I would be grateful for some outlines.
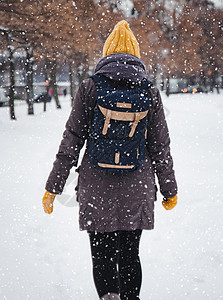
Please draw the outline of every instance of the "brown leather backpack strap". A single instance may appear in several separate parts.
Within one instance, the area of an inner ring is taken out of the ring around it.
[[[103,132],[102,130],[103,135],[106,135],[108,127],[110,122],[111,116],[112,111],[108,109],[107,108],[106,114],[106,118],[104,123]]]
[[[140,113],[135,113],[135,119],[132,125],[131,130],[129,134],[129,137],[132,137],[134,134],[136,128],[140,119]]]

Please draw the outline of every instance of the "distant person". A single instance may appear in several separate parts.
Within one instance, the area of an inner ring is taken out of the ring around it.
[[[142,274],[139,254],[139,247],[142,230],[152,230],[154,226],[154,203],[156,199],[157,188],[155,182],[155,174],[157,175],[161,192],[164,198],[162,203],[165,209],[170,210],[177,204],[177,185],[174,174],[172,157],[170,151],[170,140],[162,103],[159,91],[147,79],[146,68],[140,57],[139,45],[126,21],[121,21],[116,26],[105,42],[103,50],[103,57],[97,64],[94,75],[81,83],[77,92],[72,111],[66,124],[66,129],[52,170],[46,184],[46,191],[43,200],[44,211],[49,214],[53,212],[53,203],[56,195],[62,193],[63,189],[71,168],[77,165],[81,148],[87,139],[87,146],[80,166],[77,170],[79,174],[77,189],[77,198],[79,205],[79,220],[80,230],[85,230],[89,233],[93,266],[93,273],[96,289],[101,300],[132,300],[139,299],[142,278]]]
[[[49,90],[49,94],[52,100],[53,94],[53,89],[51,87]]]
[[[64,97],[66,97],[67,93],[67,89],[65,88],[64,87],[63,92]]]

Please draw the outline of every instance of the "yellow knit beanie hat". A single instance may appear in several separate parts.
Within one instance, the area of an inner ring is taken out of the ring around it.
[[[103,49],[103,56],[106,56],[113,53],[125,53],[132,54],[138,57],[140,57],[140,55],[139,46],[135,36],[129,27],[127,22],[124,19],[116,24],[111,34],[110,34],[105,42]]]

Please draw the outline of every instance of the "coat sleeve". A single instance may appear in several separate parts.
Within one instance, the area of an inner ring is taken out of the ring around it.
[[[71,112],[65,127],[65,129],[61,143],[51,172],[46,183],[46,190],[52,193],[57,194],[61,194],[72,167],[77,165],[80,151],[84,144],[89,134],[89,130],[92,114],[94,108],[96,96],[96,89],[93,83],[92,79],[87,79],[81,83],[77,92]]]
[[[162,102],[161,97],[159,91],[155,88],[151,88],[152,99],[153,105],[152,114],[148,122],[148,132],[147,147],[149,154],[151,158],[154,171],[157,176],[161,192],[164,197],[171,197],[177,195],[177,185],[173,168],[173,160],[170,151],[170,140],[169,133],[166,121]]]

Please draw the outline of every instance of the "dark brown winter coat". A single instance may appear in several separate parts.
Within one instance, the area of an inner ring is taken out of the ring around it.
[[[161,99],[158,89],[152,87],[150,90],[152,97],[152,108],[148,116],[148,132],[145,158],[142,167],[138,170],[123,174],[111,174],[96,169],[91,165],[87,147],[78,171],[79,175],[77,190],[77,197],[80,209],[79,218],[80,229],[92,231],[107,232],[118,230],[153,229],[154,225],[154,205],[157,190],[155,182],[155,172],[158,179],[161,193],[165,197],[170,197],[177,194],[177,186],[173,169],[173,163],[169,148],[170,140]],[[94,109],[96,102],[96,86],[91,78],[85,80],[80,84],[69,119],[66,124],[66,128],[54,165],[47,182],[46,188],[50,193],[61,194],[71,168],[77,164],[80,151],[88,137]],[[145,77],[145,67],[141,60],[133,55],[119,53],[110,55],[102,59],[96,68],[96,72],[117,80],[117,76],[137,81]]]

